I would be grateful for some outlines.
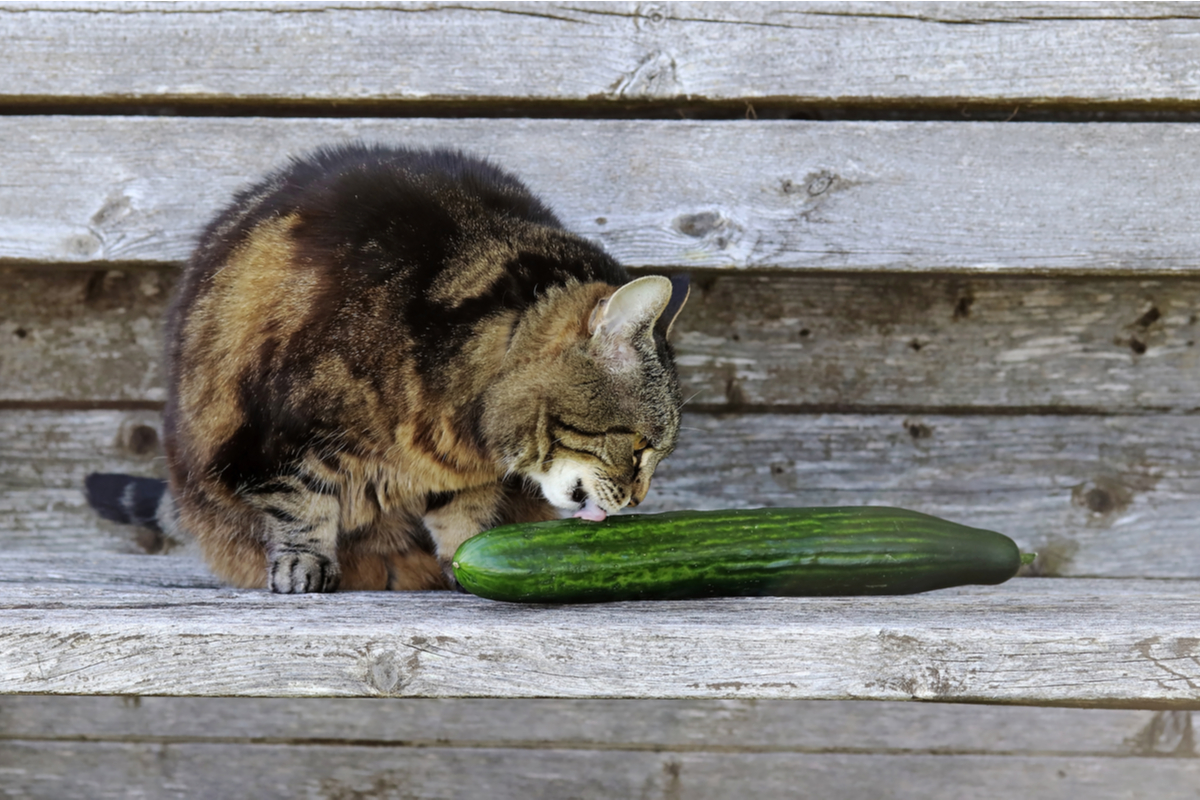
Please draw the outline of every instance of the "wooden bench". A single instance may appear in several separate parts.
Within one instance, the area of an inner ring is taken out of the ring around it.
[[[1193,797],[1200,782],[1194,716],[1200,704],[1200,212],[1200,8],[1190,4],[506,4],[8,4],[0,16],[0,520],[0,796],[57,798],[111,796],[611,798],[812,797],[1004,797],[1041,798]],[[770,505],[894,504],[1006,532],[1040,556],[1027,575],[1005,584],[896,598],[778,599],[525,608],[443,593],[282,596],[220,587],[184,544],[102,524],[82,501],[83,475],[97,469],[160,474],[161,321],[176,273],[201,225],[232,192],[291,155],[322,143],[351,140],[462,146],[515,170],[576,229],[638,271],[691,271],[696,288],[674,334],[689,407],[680,449],[661,469],[645,510]]]

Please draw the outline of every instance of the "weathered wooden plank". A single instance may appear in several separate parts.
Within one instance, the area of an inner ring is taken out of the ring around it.
[[[66,591],[75,583],[119,588],[131,585],[146,589],[160,588],[220,589],[224,586],[210,573],[196,554],[188,553],[176,558],[151,557],[145,554],[81,553],[38,553],[19,549],[11,552],[28,574],[23,575],[20,570],[12,570],[0,576],[0,582],[11,583],[18,587],[34,576],[38,582],[62,585]]]
[[[573,750],[536,750],[307,746],[5,742],[0,743],[0,766],[9,796],[55,800],[140,797],[356,798],[360,797],[455,798],[478,796],[499,800],[649,798],[684,800],[737,797],[752,800],[792,799],[801,786],[805,797],[884,797],[899,800],[978,800],[1000,796],[1047,800],[1130,800],[1148,797],[1193,798],[1200,775],[1200,763],[1193,759],[1058,758],[965,756],[892,756],[837,754],[786,754],[670,753]]]
[[[1068,756],[1155,756],[1196,757],[1193,721],[1196,712],[971,705],[865,701],[637,700],[310,698],[80,697],[0,695],[0,739],[294,744],[335,742],[403,746],[546,748],[752,752],[862,752]]]
[[[703,278],[677,325],[676,348],[690,402],[712,406],[867,408],[1037,409],[1068,408],[1133,414],[1156,410],[1193,411],[1200,403],[1200,357],[1196,348],[1200,285],[1189,279],[1141,280],[859,275],[841,276],[771,274],[750,276],[721,275]]]
[[[584,606],[519,606],[445,592],[375,593],[287,596],[258,591],[70,583],[70,559],[62,559],[47,582],[18,554],[0,563],[0,646],[0,693],[298,696],[731,698],[929,700],[1108,707],[1200,709],[1200,595],[1196,581],[1120,581],[1019,578],[997,587],[969,587],[904,597],[818,598],[755,598]],[[144,557],[149,572],[161,560]]]
[[[84,476],[93,471],[114,471],[145,475],[164,475],[159,434],[161,415],[155,411],[91,412],[5,412],[0,414],[0,514],[5,532],[0,537],[7,547],[35,552],[68,554],[110,550],[133,552],[163,547],[162,540],[144,531],[98,521],[85,502],[82,489]]]
[[[6,191],[0,197],[0,261],[89,265],[174,262],[185,259],[202,224],[237,188],[287,158],[319,144],[357,139],[417,145],[452,145],[487,155],[518,173],[559,212],[567,226],[600,242],[629,265],[663,268],[763,268],[829,270],[1066,272],[1088,270],[1125,274],[1196,270],[1200,265],[1200,233],[1192,223],[1200,214],[1200,160],[1190,157],[1200,139],[1200,124],[1067,125],[981,123],[725,122],[480,119],[246,119],[52,116],[0,118],[0,139],[11,144],[0,156]]]
[[[1200,281],[1194,278],[1116,279],[791,274],[702,276],[673,331],[685,398],[706,408],[867,409],[903,408],[915,412],[1060,408],[1115,413],[1195,410],[1200,402],[1200,356],[1197,346]],[[163,400],[160,333],[173,271],[106,272],[0,270],[0,402],[154,402]]]
[[[77,2],[69,5],[8,3],[0,20],[7,57],[0,69],[1,100],[80,100],[192,102],[346,101],[389,102],[428,100],[568,101],[594,104],[655,100],[775,100],[794,104],[932,100],[1012,103],[1186,101],[1200,100],[1200,77],[1190,65],[1200,17],[1193,4],[842,3],[569,3],[489,3],[356,5],[283,3],[162,6],[126,4],[124,8]]]
[[[1195,455],[1200,449],[1200,416],[1146,416],[757,414],[743,415],[687,414],[678,451],[660,467],[651,493],[639,511],[757,506],[886,505],[905,507],[1009,534],[1024,548],[1040,553],[1036,568],[1043,575],[1126,577],[1200,577],[1200,554],[1195,546],[1195,520],[1200,517],[1200,473]],[[7,411],[0,413],[0,539],[7,547],[32,553],[55,554],[137,550],[133,529],[101,523],[85,504],[81,489],[86,473],[98,470],[161,475],[155,412],[93,411]],[[171,544],[150,537],[141,543],[154,549]]]
[[[134,273],[100,272],[74,272],[50,275],[24,270],[0,269],[0,402],[29,401],[105,402],[120,401],[163,401],[166,397],[160,372],[161,332],[173,275],[162,270],[145,270]]]

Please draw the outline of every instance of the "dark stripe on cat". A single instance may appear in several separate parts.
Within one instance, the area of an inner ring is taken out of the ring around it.
[[[273,506],[264,507],[264,511],[272,517],[280,522],[288,525],[292,525],[302,520],[283,509]]]
[[[581,436],[595,438],[602,437],[605,433],[586,430],[565,422],[561,418],[553,417],[550,422],[554,427],[561,428]]]
[[[552,418],[551,422],[554,425],[581,436],[596,438],[600,438],[609,434],[635,435],[634,431],[624,427],[616,426],[607,429],[601,432],[596,432],[585,430],[574,425],[567,423],[559,418]]]
[[[337,487],[317,477],[311,475],[303,471],[298,471],[295,476],[308,491],[321,495],[329,496],[338,494]]]
[[[594,458],[601,458],[600,452],[572,447],[565,445],[560,442],[555,445],[556,449],[578,454]]]
[[[447,491],[441,492],[432,492],[427,495],[425,513],[431,512],[446,506],[455,496],[457,492]]]
[[[437,443],[434,437],[431,424],[425,423],[418,426],[413,436],[412,443],[424,452],[429,455],[440,458],[444,457],[437,447]]]
[[[380,490],[374,481],[369,481],[364,485],[363,496],[364,500],[371,505],[375,514],[381,513],[383,504],[381,499]]]
[[[265,494],[290,494],[298,492],[296,487],[281,478],[277,478],[268,481],[265,483],[246,488],[246,493],[258,495]]]

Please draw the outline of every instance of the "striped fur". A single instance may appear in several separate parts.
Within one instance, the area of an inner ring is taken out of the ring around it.
[[[179,285],[167,326],[168,397],[164,437],[169,468],[169,500],[219,576],[232,584],[284,592],[451,587],[448,560],[461,541],[499,523],[556,518],[564,510],[598,518],[644,498],[655,466],[677,443],[680,397],[667,332],[686,295],[686,282],[651,276],[634,281],[598,247],[564,230],[553,214],[516,179],[488,163],[454,152],[350,146],[317,151],[241,193],[205,231]]]

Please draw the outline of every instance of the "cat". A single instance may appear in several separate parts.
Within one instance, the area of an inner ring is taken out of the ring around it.
[[[452,589],[451,558],[460,542],[498,524],[555,519],[567,512],[596,522],[645,498],[656,465],[676,448],[682,400],[668,333],[687,297],[686,276],[633,278],[598,246],[564,229],[556,216],[515,177],[489,162],[451,149],[424,150],[353,144],[327,147],[300,157],[240,194],[204,231],[176,289],[166,325],[164,441],[169,481],[100,473],[87,477],[88,501],[106,518],[194,536],[212,571],[228,584],[291,593],[360,589]]]

